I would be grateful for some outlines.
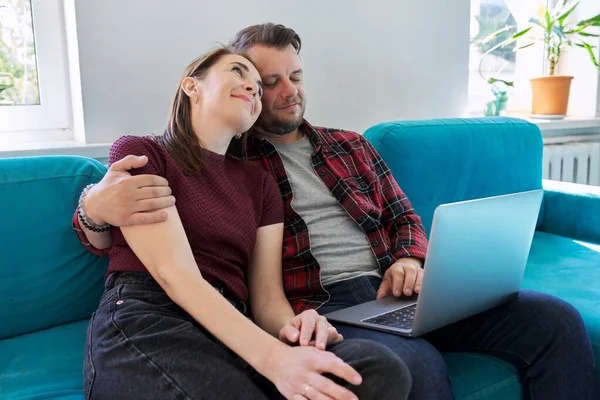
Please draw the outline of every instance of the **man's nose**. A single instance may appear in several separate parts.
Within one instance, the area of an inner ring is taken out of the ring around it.
[[[292,82],[287,78],[286,78],[282,80],[282,84],[283,88],[282,89],[282,93],[283,97],[287,98],[296,96],[298,94],[298,90],[295,84]]]

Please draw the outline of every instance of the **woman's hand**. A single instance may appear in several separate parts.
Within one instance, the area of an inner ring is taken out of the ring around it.
[[[319,350],[313,347],[299,347],[279,346],[273,354],[269,364],[263,374],[275,384],[280,393],[288,399],[298,400],[315,399],[358,400],[357,396],[347,389],[322,375],[328,373],[338,377],[356,386],[363,381],[357,371],[334,354],[329,352]]]
[[[292,345],[298,344],[301,346],[313,346],[320,350],[324,350],[328,344],[334,343],[343,340],[343,336],[337,332],[336,328],[329,323],[325,317],[321,316],[314,310],[307,310],[291,319],[279,332],[279,339],[285,343]]]

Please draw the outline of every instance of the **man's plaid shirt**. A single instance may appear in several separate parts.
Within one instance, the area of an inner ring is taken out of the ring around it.
[[[405,257],[426,258],[427,238],[419,216],[415,213],[409,201],[393,177],[389,169],[378,153],[364,137],[353,132],[312,126],[305,121],[300,129],[308,136],[315,150],[311,160],[314,170],[348,214],[363,230],[377,259],[382,275],[396,259]],[[259,136],[251,136],[248,144],[247,155],[250,160],[259,161],[264,169],[271,173],[278,183],[284,203],[285,224],[283,246],[283,275],[285,292],[295,312],[299,313],[307,309],[316,308],[325,303],[329,298],[320,281],[320,267],[311,252],[308,227],[291,206],[293,197],[292,188],[286,174],[283,162],[274,146],[267,140]],[[332,240],[344,240],[341,231],[339,236]]]

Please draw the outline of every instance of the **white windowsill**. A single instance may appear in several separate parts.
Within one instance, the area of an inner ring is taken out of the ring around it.
[[[88,144],[71,139],[66,140],[42,141],[33,142],[11,143],[0,143],[0,158],[33,156],[48,155],[75,155],[84,156],[92,158],[103,158],[108,157],[108,152],[112,143]]]
[[[0,141],[0,158],[15,157],[49,155],[77,155],[95,158],[107,158],[111,143],[86,144],[76,140],[70,139],[62,139],[60,140],[39,141],[19,142],[4,142]],[[600,134],[600,118],[588,118],[568,117],[562,120],[553,120],[531,119],[525,114],[511,114],[508,116],[521,118],[537,125],[542,131],[544,138],[544,142],[548,143],[553,142],[552,138],[555,137],[573,136],[573,140],[580,140],[588,137],[596,139],[596,136]]]
[[[584,130],[597,128],[600,129],[600,118],[567,117],[561,120],[537,119],[533,119],[528,116],[522,116],[520,117],[538,126],[544,133],[552,131],[573,130]],[[514,115],[515,117],[519,117],[519,115]]]

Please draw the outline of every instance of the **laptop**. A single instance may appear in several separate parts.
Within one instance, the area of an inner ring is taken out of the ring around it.
[[[411,337],[416,337],[510,301],[516,297],[520,288],[535,228],[543,194],[542,189],[524,192],[441,205],[435,209],[420,293],[416,296],[396,298],[392,296],[343,309],[325,315],[329,320]]]

